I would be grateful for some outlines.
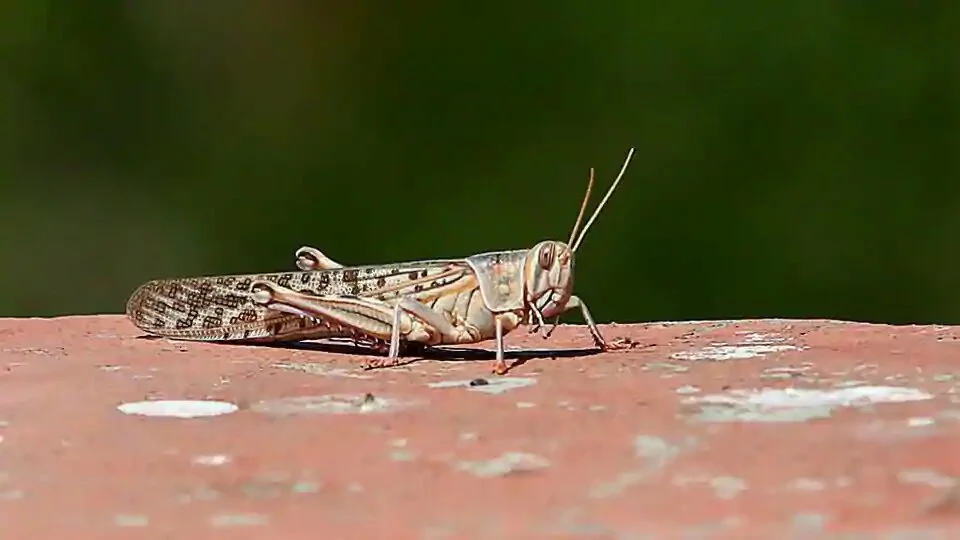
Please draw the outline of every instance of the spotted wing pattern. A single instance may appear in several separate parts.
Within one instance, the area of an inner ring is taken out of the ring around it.
[[[472,279],[472,272],[462,260],[435,260],[383,265],[360,266],[308,271],[166,279],[147,282],[134,291],[127,303],[126,314],[138,328],[151,334],[187,340],[228,341],[242,340],[271,341],[313,339],[328,337],[358,337],[352,330],[290,314],[271,310],[252,301],[251,285],[258,280],[264,280],[301,292],[313,295],[336,295],[372,297],[385,302],[394,302],[403,294],[421,293]]]

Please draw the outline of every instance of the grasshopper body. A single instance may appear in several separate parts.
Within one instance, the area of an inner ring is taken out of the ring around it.
[[[633,153],[632,148],[617,178],[578,238],[576,235],[592,187],[593,173],[570,242],[544,241],[530,249],[485,253],[462,258],[361,266],[343,266],[310,246],[297,251],[299,271],[157,280],[142,285],[130,296],[125,313],[137,327],[151,334],[185,340],[228,341],[288,341],[338,337],[387,350],[387,360],[370,365],[392,365],[398,361],[401,344],[442,345],[475,343],[492,339],[496,341],[496,374],[505,372],[503,336],[528,322],[546,338],[550,335],[543,321],[571,309],[580,308],[596,345],[604,350],[607,346],[585,304],[573,292],[574,251],[624,173]]]

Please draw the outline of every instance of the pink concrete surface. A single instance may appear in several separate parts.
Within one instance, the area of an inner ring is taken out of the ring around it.
[[[512,348],[558,349],[564,356],[536,355],[501,378],[490,374],[492,360],[459,353],[387,369],[362,371],[363,356],[306,348],[222,345],[145,339],[120,315],[0,320],[0,539],[73,538],[310,538],[444,538],[923,539],[960,538],[960,490],[954,487],[960,468],[960,328],[936,326],[901,327],[821,321],[739,321],[603,326],[606,337],[624,344],[622,350],[590,355],[591,338],[583,327],[562,326],[549,341],[517,331],[507,339]],[[208,417],[156,417],[133,414],[126,405],[145,400],[217,400],[236,405],[236,412]]]

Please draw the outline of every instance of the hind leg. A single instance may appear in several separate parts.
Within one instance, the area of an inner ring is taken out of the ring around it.
[[[303,271],[307,271],[342,268],[345,266],[331,259],[317,249],[309,246],[303,246],[296,251],[295,255],[297,259],[296,263],[299,269]]]

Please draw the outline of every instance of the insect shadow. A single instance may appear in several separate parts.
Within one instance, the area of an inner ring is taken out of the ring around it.
[[[493,350],[471,347],[441,346],[427,346],[408,342],[401,347],[401,362],[395,366],[407,365],[422,360],[453,361],[471,361],[492,360],[496,358],[496,352]],[[341,354],[375,356],[386,356],[385,352],[366,346],[349,342],[331,340],[265,343],[255,343],[251,345],[273,348],[289,349]],[[510,368],[518,367],[533,359],[550,358],[576,358],[596,355],[602,352],[598,347],[590,348],[548,348],[538,349],[528,348],[503,351],[505,359],[511,362]]]
[[[347,341],[341,341],[331,338],[326,340],[278,342],[229,341],[216,343],[217,346],[238,346],[309,351],[337,354],[369,356],[386,356],[385,352],[368,346]],[[443,346],[427,346],[414,343],[405,343],[401,349],[401,361],[397,367],[423,360],[454,361],[470,361],[493,360],[497,356],[494,350],[471,347]],[[533,359],[554,358],[576,358],[592,356],[602,352],[597,346],[586,348],[531,348],[508,350],[504,351],[505,359],[512,360],[510,368],[518,367]],[[136,339],[153,340],[161,340],[166,338],[150,335],[141,335]]]

